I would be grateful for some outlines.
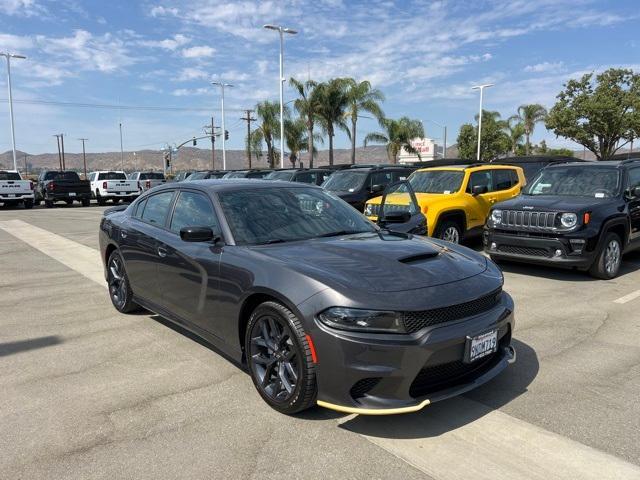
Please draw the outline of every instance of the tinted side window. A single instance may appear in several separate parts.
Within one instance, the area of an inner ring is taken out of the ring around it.
[[[510,170],[493,170],[493,176],[494,190],[506,190],[510,189],[513,185],[513,178],[511,174],[513,172]]]
[[[410,172],[407,172],[399,171],[397,172],[393,172],[393,179],[394,183],[395,181],[406,180],[410,174]]]
[[[629,188],[633,188],[639,186],[640,186],[640,168],[637,168],[629,170]]]
[[[171,201],[173,197],[173,192],[165,192],[151,196],[147,199],[145,207],[141,217],[142,220],[159,226],[164,226],[168,215],[171,204]]]
[[[371,175],[371,186],[377,185],[381,185],[385,186],[393,181],[393,176],[395,172],[377,172]]]
[[[142,215],[147,202],[147,200],[145,199],[137,203],[133,216],[136,218],[140,219]]]
[[[296,182],[309,183],[315,183],[316,174],[314,173],[307,172],[303,172],[296,175],[295,180]]]
[[[219,232],[220,228],[211,203],[204,195],[192,192],[180,192],[171,221],[170,229],[178,234],[181,228],[191,226],[206,226],[211,227],[214,232]]]
[[[467,188],[467,193],[472,193],[474,187],[479,185],[486,186],[488,192],[492,191],[492,178],[491,171],[479,171],[471,173],[469,181]]]

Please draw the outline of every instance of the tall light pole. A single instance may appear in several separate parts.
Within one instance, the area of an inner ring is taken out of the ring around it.
[[[26,59],[26,56],[16,54],[12,54],[7,52],[0,52],[0,54],[6,58],[7,64],[7,72],[8,94],[9,100],[10,122],[11,135],[12,139],[13,163],[13,169],[17,171],[16,145],[15,144],[14,117],[13,111],[12,96],[11,71],[10,66],[10,62],[11,58],[22,59]]]
[[[284,33],[295,35],[298,31],[278,25],[267,24],[263,26],[266,29],[274,30],[279,32],[280,45],[279,66],[279,84],[280,106],[280,167],[285,169],[284,160],[284,145],[285,141],[284,136],[284,114],[283,91],[283,85],[285,81],[284,74]]]
[[[442,159],[446,159],[447,136],[447,126],[441,124],[432,120],[428,119],[426,121],[430,122],[443,129],[443,154]]]
[[[79,138],[78,141],[79,139],[82,143],[83,160],[84,174],[84,178],[87,179],[87,165],[86,161],[85,142],[89,139],[85,138]]]
[[[226,170],[226,147],[225,142],[226,138],[225,121],[224,98],[225,87],[233,87],[232,84],[225,83],[221,81],[222,82],[212,82],[213,85],[218,85],[221,89],[221,104],[222,142],[222,150],[223,166],[223,170]]]
[[[477,155],[477,161],[480,162],[481,136],[482,121],[483,99],[483,93],[484,89],[492,86],[495,84],[485,84],[471,87],[474,90],[480,90],[479,116],[478,125],[478,134]]]

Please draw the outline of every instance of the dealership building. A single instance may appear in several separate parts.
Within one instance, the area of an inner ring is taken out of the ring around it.
[[[399,163],[403,163],[421,161],[426,161],[433,160],[437,158],[442,158],[442,146],[437,145],[433,139],[427,138],[416,138],[411,141],[411,145],[420,153],[420,158],[415,154],[407,152],[403,147],[398,158]]]

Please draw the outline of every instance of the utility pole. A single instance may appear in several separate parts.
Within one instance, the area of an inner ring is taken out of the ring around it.
[[[86,160],[85,145],[85,141],[89,140],[86,138],[81,138],[79,139],[82,143],[83,158],[84,174],[84,178],[87,179],[87,165]]]
[[[28,155],[26,154],[24,154],[24,164],[25,176],[28,175],[27,159]]]
[[[122,128],[122,124],[120,121],[119,123],[120,139],[121,159],[121,168],[124,172],[124,164],[123,145]]]
[[[61,153],[60,144],[60,135],[58,134],[52,135],[55,136],[57,140],[57,144],[59,159],[59,168],[61,172],[63,169],[62,157]]]
[[[211,152],[212,170],[215,170],[215,133],[214,118],[212,115],[211,120]]]
[[[481,156],[481,132],[482,124],[483,102],[483,95],[484,89],[492,86],[495,84],[482,84],[484,85],[473,86],[471,90],[479,90],[480,92],[479,112],[478,125],[477,161],[480,162]]]
[[[65,154],[64,145],[64,134],[61,133],[60,136],[61,145],[62,155],[62,169],[65,170],[66,170]]]
[[[233,87],[233,85],[221,81],[219,82],[212,82],[212,84],[220,87],[221,91],[221,105],[222,127],[222,148],[223,166],[223,170],[226,170],[226,142],[225,116],[224,101],[225,87]]]
[[[11,61],[11,58],[20,59],[26,59],[26,57],[22,55],[7,53],[9,52],[2,52],[0,55],[5,57],[7,62],[7,73],[8,95],[9,104],[10,122],[11,137],[12,143],[13,165],[14,170],[18,171],[17,170],[16,148],[15,141],[14,118],[13,109],[12,88],[11,77],[11,69],[10,65]]]
[[[251,128],[250,126],[252,121],[256,121],[256,118],[251,117],[251,113],[253,113],[253,110],[248,109],[244,111],[246,112],[246,117],[241,117],[241,120],[247,121],[247,143],[246,150],[249,170],[252,168],[251,153]]]

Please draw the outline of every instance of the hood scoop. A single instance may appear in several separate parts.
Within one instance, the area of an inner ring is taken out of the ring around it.
[[[414,255],[403,257],[398,259],[399,262],[410,265],[415,263],[419,263],[423,261],[431,259],[438,256],[442,252],[438,251],[432,251],[430,252],[426,252]]]

